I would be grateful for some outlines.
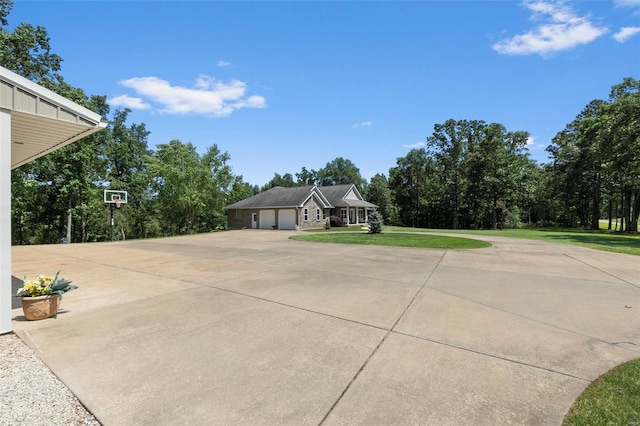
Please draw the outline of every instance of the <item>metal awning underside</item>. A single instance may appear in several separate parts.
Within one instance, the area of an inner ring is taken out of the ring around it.
[[[97,114],[0,66],[0,108],[11,111],[11,170],[106,127],[107,123]]]

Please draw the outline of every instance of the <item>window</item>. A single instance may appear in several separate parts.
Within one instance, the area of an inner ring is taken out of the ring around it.
[[[303,213],[303,215],[304,221],[308,221],[308,208],[304,208]]]
[[[318,208],[316,208],[316,220],[319,221],[321,220],[321,210]]]
[[[242,219],[242,210],[236,210],[236,214],[235,215],[236,219]]]
[[[346,222],[347,218],[347,209],[345,208],[341,208],[340,215],[341,213],[341,219],[344,221],[342,222]]]
[[[364,209],[358,209],[358,217],[360,221],[364,221]]]
[[[325,220],[326,218],[326,211],[324,208],[322,211],[322,219]]]

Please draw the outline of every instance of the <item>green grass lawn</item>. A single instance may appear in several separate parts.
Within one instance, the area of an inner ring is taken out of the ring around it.
[[[340,229],[347,229],[347,231],[331,232],[319,232],[307,233],[290,237],[290,238],[296,240],[335,243],[377,245],[410,247],[452,249],[467,249],[491,247],[490,243],[483,241],[465,238],[451,237],[410,233],[393,232],[378,234],[369,234],[365,231],[358,232],[354,232],[353,227],[349,233],[348,228],[337,228]]]
[[[482,230],[458,230],[413,228],[393,226],[385,226],[383,230],[384,234],[405,233],[448,233],[498,236],[546,241],[578,245],[600,250],[636,255],[640,256],[640,234],[635,234],[618,233],[604,230],[596,231],[574,229],[554,228],[528,229]],[[334,227],[329,230],[319,229],[311,230],[307,232],[314,234],[337,233],[350,233],[359,232],[359,228],[349,227]]]
[[[617,233],[609,231],[592,231],[572,229],[517,229],[495,230],[442,230],[411,228],[389,226],[384,228],[384,232],[425,232],[430,233],[437,232],[497,236],[539,240],[571,244],[578,245],[600,250],[636,255],[640,255],[640,235]]]
[[[640,358],[639,358],[617,366],[589,386],[576,401],[565,417],[563,426],[602,425],[640,425]]]

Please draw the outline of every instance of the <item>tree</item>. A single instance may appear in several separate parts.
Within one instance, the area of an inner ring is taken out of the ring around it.
[[[597,134],[604,140],[602,153],[606,162],[605,166],[610,173],[614,183],[619,189],[621,201],[621,214],[625,232],[638,233],[638,220],[640,213],[640,156],[639,152],[640,142],[640,81],[629,77],[621,83],[613,86],[609,98],[609,103],[602,107],[602,115],[598,120],[594,120]]]
[[[97,229],[91,234],[90,224],[97,222],[93,218],[97,215],[93,201],[97,195],[96,187],[100,179],[103,165],[98,155],[101,138],[105,135],[103,130],[72,144],[64,147],[36,160],[31,164],[21,167],[22,171],[16,171],[13,177],[17,179],[25,179],[23,190],[18,189],[19,183],[14,183],[13,188],[23,197],[40,202],[46,209],[40,208],[36,215],[14,209],[13,222],[23,230],[29,229],[32,233],[30,237],[20,236],[21,242],[48,243],[59,242],[63,235],[68,242],[83,242],[100,233]],[[76,101],[100,113],[108,111],[105,97],[92,96],[89,100],[80,89],[72,88],[73,94],[85,97]],[[14,200],[18,206],[30,206],[31,202],[19,199],[14,194]],[[25,219],[35,221],[33,226],[25,225]]]
[[[508,220],[511,226],[520,223],[517,202],[523,189],[525,169],[529,163],[525,152],[526,142],[529,136],[528,132],[508,132],[502,124],[496,123],[486,124],[482,122],[475,122],[478,131],[473,139],[468,139],[467,170],[467,180],[468,184],[466,196],[469,200],[469,213],[471,222],[475,228],[489,226],[493,229],[497,229],[499,224]]]
[[[441,204],[444,208],[443,212],[449,220],[453,229],[458,229],[463,207],[465,203],[465,185],[464,156],[467,148],[464,139],[467,121],[457,122],[450,118],[443,124],[434,124],[434,133],[426,139],[430,152],[436,162],[437,175],[440,179],[440,184],[442,188]]]
[[[630,78],[625,78],[622,83],[613,86],[608,101],[596,100],[589,103],[577,117],[556,135],[547,149],[553,157],[553,165],[548,170],[553,176],[547,180],[551,195],[563,200],[558,215],[563,224],[599,229],[599,219],[603,216],[602,200],[608,203],[609,229],[614,215],[614,203],[619,202],[617,214],[622,219],[621,230],[634,233],[638,231],[638,217],[640,213],[640,156],[637,151],[640,144],[640,81]]]
[[[57,73],[61,67],[62,58],[56,54],[51,53],[50,39],[45,28],[41,26],[35,27],[27,23],[22,23],[16,27],[13,32],[7,31],[8,21],[7,17],[13,6],[13,2],[9,0],[1,0],[0,5],[0,50],[0,65],[34,82],[39,82],[46,78],[54,80],[58,77]]]
[[[551,170],[555,178],[552,182],[556,196],[564,202],[565,209],[562,220],[563,224],[572,226],[577,224],[584,228],[599,229],[602,170],[603,159],[602,154],[603,143],[602,134],[598,128],[605,102],[600,100],[592,100],[579,115],[552,139],[552,143],[547,149],[553,159],[553,166]]]
[[[429,156],[424,148],[411,150],[406,156],[397,159],[397,166],[389,170],[389,186],[394,202],[397,207],[400,223],[406,226],[421,227],[434,226],[435,221],[431,217],[433,211],[433,203],[437,196],[435,189],[435,165],[433,159]]]
[[[325,167],[317,171],[316,177],[317,179],[317,184],[321,186],[326,186],[348,184],[354,184],[359,190],[363,190],[365,187],[367,182],[360,174],[359,169],[350,160],[339,157],[327,163]]]
[[[397,209],[393,200],[392,195],[387,178],[384,174],[377,174],[372,177],[367,189],[366,194],[363,194],[368,201],[377,205],[381,216],[385,223],[391,224],[397,223]]]
[[[99,140],[103,131],[54,152],[12,172],[14,178],[12,195],[14,204],[12,221],[19,230],[17,237],[19,242],[57,242],[64,234],[69,241],[87,241],[87,217],[95,213],[90,206],[95,195],[97,182],[100,174],[100,164],[97,158]],[[14,3],[9,0],[1,0],[0,8],[0,63],[6,68],[102,115],[109,113],[105,97],[95,96],[87,97],[83,90],[73,87],[64,81],[59,73],[62,59],[51,51],[50,40],[45,28],[25,23],[16,26],[13,31],[9,31],[7,17]]]
[[[151,185],[151,176],[147,167],[147,159],[151,154],[147,142],[149,133],[144,123],[127,125],[128,116],[131,111],[127,109],[117,109],[114,113],[108,127],[109,131],[104,133],[101,149],[101,157],[105,163],[105,172],[103,179],[107,185],[107,189],[128,191],[128,203],[126,207],[126,213],[119,222],[125,224],[120,233],[127,234],[133,238],[143,238],[156,235],[157,224],[152,200]]]
[[[243,181],[243,175],[239,175],[234,177],[230,192],[228,197],[226,201],[227,205],[232,204],[239,201],[250,197],[260,192],[259,186],[253,186],[249,183]]]
[[[369,229],[368,233],[371,234],[380,234],[382,231],[383,226],[383,222],[381,217],[377,210],[373,210],[369,215],[368,220],[369,218]]]
[[[297,179],[297,185],[302,186],[314,186],[317,182],[317,173],[314,169],[308,170],[304,167],[302,167],[301,171],[295,174]]]
[[[168,144],[160,144],[153,156],[148,157],[148,166],[153,176],[162,225],[165,235],[209,231],[225,226],[223,209],[234,179],[227,164],[230,155],[221,152],[215,144],[201,157],[191,143],[185,144],[178,140],[173,140]]]
[[[277,173],[274,173],[274,177],[261,188],[261,192],[271,188],[278,187],[292,187],[297,186],[293,179],[293,177],[290,173],[286,173],[282,176]]]
[[[95,193],[95,183],[98,179],[99,169],[96,154],[96,138],[90,136],[80,141],[72,144],[38,159],[29,165],[27,179],[34,181],[35,185],[30,186],[31,191],[40,193],[31,195],[40,201],[45,208],[40,208],[33,220],[44,225],[38,232],[40,234],[37,242],[46,243],[52,243],[59,242],[62,236],[66,236],[67,241],[72,242],[86,241],[86,227],[80,226],[75,226],[74,219],[82,221],[87,218],[81,217],[82,207],[89,204]],[[14,212],[24,218],[26,212]]]
[[[520,223],[519,213],[520,209],[516,202],[521,199],[520,194],[523,189],[524,172],[529,163],[526,144],[529,134],[523,131],[509,132],[501,123],[488,123],[478,120],[462,120],[456,121],[451,119],[442,124],[436,124],[432,135],[427,138],[429,153],[435,163],[438,197],[436,201],[436,216],[444,219],[443,226],[467,228],[491,227],[495,229],[506,224],[512,225]]]

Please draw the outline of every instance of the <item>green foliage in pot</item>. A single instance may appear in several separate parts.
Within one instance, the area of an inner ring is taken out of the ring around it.
[[[65,292],[73,290],[77,288],[77,286],[71,284],[72,281],[59,277],[60,270],[54,277],[44,275],[40,275],[33,279],[28,281],[26,277],[23,281],[23,286],[17,290],[16,297],[33,297],[58,294],[61,298]]]

